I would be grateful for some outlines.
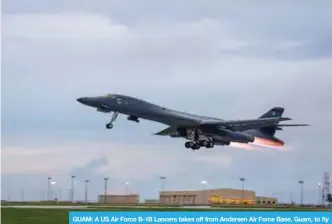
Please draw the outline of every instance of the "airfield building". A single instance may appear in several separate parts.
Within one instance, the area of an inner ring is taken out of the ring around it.
[[[139,203],[139,195],[137,194],[127,194],[117,195],[113,194],[115,195],[99,195],[98,198],[98,203],[107,204],[135,204]]]
[[[178,191],[161,191],[159,195],[159,200],[154,200],[150,199],[145,201],[146,204],[186,205],[200,205],[223,204],[237,204],[260,205],[276,205],[278,202],[276,198],[268,197],[256,196],[255,191],[236,189],[208,189],[206,190]],[[106,195],[106,196],[102,194],[98,196],[98,202],[104,204],[116,204],[120,205],[129,204],[138,204],[140,199],[138,194]]]
[[[177,204],[186,205],[198,205],[221,204],[247,204],[256,205],[254,204],[263,205],[270,205],[277,204],[277,199],[269,197],[260,197],[255,195],[257,194],[253,191],[234,189],[208,189],[210,190],[186,191],[164,191],[160,192],[159,200],[161,204],[168,204],[173,205]]]

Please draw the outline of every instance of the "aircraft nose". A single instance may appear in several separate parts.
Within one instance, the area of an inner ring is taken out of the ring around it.
[[[82,98],[78,98],[77,101],[81,103],[84,103],[86,101],[86,97],[80,97]]]

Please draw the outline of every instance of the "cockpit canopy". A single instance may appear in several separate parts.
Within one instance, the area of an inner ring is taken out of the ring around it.
[[[114,98],[115,95],[113,94],[106,94],[105,97],[110,98]]]

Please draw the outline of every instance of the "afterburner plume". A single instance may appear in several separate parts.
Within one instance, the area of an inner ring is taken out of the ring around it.
[[[284,144],[284,142],[280,141],[276,141],[268,139],[261,138],[257,137],[255,137],[255,139],[253,143],[250,144],[253,145],[259,146],[272,148],[279,149],[283,148]]]
[[[257,150],[261,151],[260,149],[251,145],[242,143],[232,142],[231,142],[229,146],[231,147],[243,149],[249,151],[257,151]]]

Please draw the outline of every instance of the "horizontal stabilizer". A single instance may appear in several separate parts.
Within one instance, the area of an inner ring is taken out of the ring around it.
[[[281,127],[292,127],[307,126],[311,126],[308,124],[275,124],[277,125],[273,125],[266,127],[264,127],[260,128],[260,131],[270,136],[274,136],[277,130],[281,131],[284,129]]]
[[[242,120],[222,121],[204,121],[199,125],[208,126],[215,126],[224,127],[231,130],[237,131],[241,131],[251,129],[256,129],[265,127],[273,125],[277,125],[280,121],[284,121],[291,120],[290,118],[284,117],[273,117],[271,118],[263,118],[247,120]]]
[[[308,124],[279,124],[276,126],[281,127],[290,127],[305,126],[312,126]]]

